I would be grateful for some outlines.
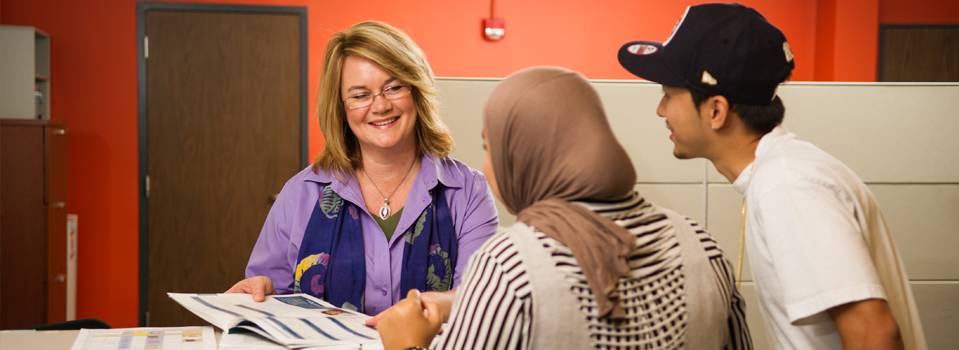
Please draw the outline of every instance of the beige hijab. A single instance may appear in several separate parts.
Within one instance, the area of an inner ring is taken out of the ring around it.
[[[598,304],[600,317],[620,318],[623,314],[617,290],[618,279],[630,273],[627,258],[635,239],[627,230],[581,206],[569,202],[579,200],[613,200],[626,198],[633,191],[636,177],[631,161],[612,133],[597,93],[581,75],[565,69],[538,67],[519,71],[506,78],[493,92],[486,105],[484,119],[488,144],[495,175],[504,204],[513,213],[518,213],[518,220],[565,244],[572,252],[581,267]]]

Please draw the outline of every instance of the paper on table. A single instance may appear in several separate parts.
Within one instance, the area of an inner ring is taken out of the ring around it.
[[[247,333],[223,333],[220,338],[219,343],[219,350],[287,350],[285,346],[275,343],[255,334]]]
[[[266,339],[253,333],[223,333],[219,340],[219,350],[288,350],[289,348],[273,342]],[[382,344],[377,343],[375,344],[352,344],[297,348],[297,350],[343,350],[347,349],[370,350],[383,350]]]
[[[150,328],[98,329],[82,329],[73,344],[70,350],[144,350],[148,349],[165,350],[216,350],[216,341],[212,327],[155,327]]]

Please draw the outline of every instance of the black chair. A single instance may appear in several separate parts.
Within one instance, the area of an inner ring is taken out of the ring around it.
[[[48,324],[35,327],[34,329],[39,331],[54,330],[70,330],[91,329],[107,329],[111,328],[109,324],[101,320],[92,318],[84,318],[86,319],[81,319],[63,322]]]

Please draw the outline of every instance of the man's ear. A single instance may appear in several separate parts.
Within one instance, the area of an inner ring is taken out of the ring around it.
[[[724,96],[718,95],[709,97],[701,106],[700,111],[701,115],[705,117],[711,130],[717,131],[729,125],[730,111],[730,105],[728,100]]]

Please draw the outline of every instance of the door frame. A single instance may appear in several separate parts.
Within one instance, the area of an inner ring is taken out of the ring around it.
[[[146,325],[148,301],[148,259],[149,255],[148,220],[148,200],[146,196],[146,178],[148,170],[148,152],[146,63],[144,38],[146,34],[146,12],[152,10],[174,10],[198,12],[229,12],[297,15],[300,20],[300,130],[300,159],[301,167],[307,165],[308,121],[308,40],[307,11],[306,7],[281,6],[236,5],[195,4],[185,3],[145,3],[137,2],[137,29],[138,111],[138,144],[139,240],[138,324],[142,327]]]

